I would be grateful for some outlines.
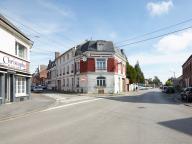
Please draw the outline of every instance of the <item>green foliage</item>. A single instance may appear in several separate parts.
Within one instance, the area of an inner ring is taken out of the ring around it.
[[[126,67],[127,69],[126,73],[126,77],[129,78],[130,82],[131,83],[135,83],[136,81],[136,72],[134,68],[135,67],[133,67],[127,62]]]
[[[173,83],[171,79],[168,79],[165,84],[167,86],[173,86]]]
[[[161,82],[160,79],[156,76],[154,76],[153,83],[154,84],[158,86],[162,83]]]
[[[143,72],[142,72],[138,62],[135,66],[136,67],[131,66],[127,61],[126,67],[127,69],[126,73],[126,77],[129,78],[131,84],[132,83],[144,83],[144,77]]]
[[[136,74],[136,81],[139,83],[144,83],[145,81],[144,75],[142,71],[141,70],[139,63],[138,61],[135,66]]]

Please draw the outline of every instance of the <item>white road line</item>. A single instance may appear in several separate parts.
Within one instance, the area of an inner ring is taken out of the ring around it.
[[[101,99],[103,98],[95,98],[97,99],[93,99],[84,101],[76,102],[77,103],[72,103],[68,104],[55,107],[53,107],[40,111],[42,112],[51,111],[52,110],[59,109],[70,106],[79,104],[91,102],[96,101]]]

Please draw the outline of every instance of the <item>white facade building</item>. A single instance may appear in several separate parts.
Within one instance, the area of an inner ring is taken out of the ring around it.
[[[70,49],[61,55],[60,55],[55,59],[56,63],[57,75],[57,90],[62,91],[76,92],[91,93],[119,93],[127,91],[128,87],[126,80],[126,65],[127,59],[123,51],[118,49],[114,47],[112,42],[108,41],[99,40],[97,41],[88,41],[82,44]]]
[[[29,70],[29,66],[30,62],[29,55],[30,48],[32,47],[32,41],[27,37],[19,30],[9,21],[3,16],[0,13],[0,103],[3,103],[17,101],[21,101],[27,99],[29,99],[30,95],[30,78],[31,76]]]

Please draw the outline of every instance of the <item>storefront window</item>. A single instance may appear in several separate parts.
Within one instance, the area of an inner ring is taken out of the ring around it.
[[[24,77],[17,77],[16,82],[16,90],[17,94],[26,93],[26,78]]]

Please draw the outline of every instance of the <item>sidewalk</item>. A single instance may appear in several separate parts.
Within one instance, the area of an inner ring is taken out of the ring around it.
[[[33,94],[32,92],[32,96],[30,100],[28,100],[20,102],[16,102],[5,104],[0,105],[0,121],[5,120],[16,117],[21,116],[34,112],[45,109],[46,108],[50,106],[54,103],[55,103],[55,100],[49,97],[44,96],[40,94]]]

